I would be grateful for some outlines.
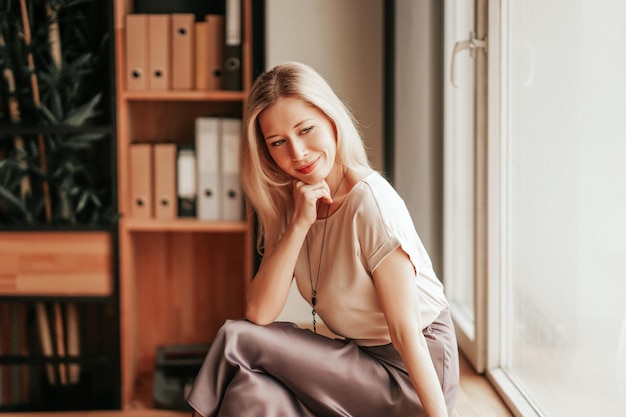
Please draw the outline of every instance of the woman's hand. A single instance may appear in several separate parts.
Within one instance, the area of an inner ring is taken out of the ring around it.
[[[310,184],[300,181],[293,181],[294,212],[291,223],[276,246],[267,248],[255,277],[248,286],[247,293],[247,299],[246,318],[255,324],[266,325],[274,321],[283,309],[290,289],[296,262],[306,236],[310,227],[317,219],[317,203],[320,199],[327,203],[332,202],[328,185],[325,181],[315,184]]]
[[[327,204],[331,204],[332,200],[328,184],[324,181],[314,184],[308,184],[302,181],[296,180],[293,184],[294,212],[292,218],[292,222],[296,223],[300,222],[308,228],[317,220],[317,203],[320,199]]]

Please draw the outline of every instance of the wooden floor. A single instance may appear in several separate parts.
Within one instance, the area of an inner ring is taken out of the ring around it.
[[[461,384],[455,409],[450,417],[512,417],[512,415],[498,396],[486,378],[473,372],[466,360],[462,357],[461,364]],[[47,413],[3,413],[3,417],[174,417],[189,416],[185,413],[150,410],[133,410],[129,411],[99,411],[77,412]]]
[[[460,365],[461,371],[460,388],[455,408],[451,417],[511,417],[513,416],[493,388],[488,380],[482,375],[476,374],[465,359],[462,356]]]

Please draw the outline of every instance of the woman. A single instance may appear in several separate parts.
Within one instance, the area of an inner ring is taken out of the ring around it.
[[[257,78],[251,90],[245,114],[241,166],[242,183],[248,200],[259,218],[259,251],[264,255],[257,273],[248,288],[246,320],[228,321],[217,334],[188,399],[197,414],[208,416],[336,416],[377,417],[448,416],[456,396],[459,375],[457,345],[445,295],[403,201],[384,178],[370,167],[355,119],[324,79],[311,68],[299,63],[280,64]],[[293,278],[302,296],[312,306],[312,331],[287,323],[274,322],[284,307]],[[342,337],[333,339],[316,334],[318,314],[332,332]]]

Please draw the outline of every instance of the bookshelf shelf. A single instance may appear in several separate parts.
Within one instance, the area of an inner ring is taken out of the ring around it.
[[[230,222],[208,221],[203,221],[195,219],[174,219],[170,220],[148,219],[131,219],[127,219],[126,228],[132,232],[187,232],[210,233],[248,233],[250,225],[245,222]]]
[[[245,98],[245,93],[237,91],[199,91],[191,90],[189,91],[127,91],[123,93],[124,99],[137,102],[144,101],[197,101],[202,102],[206,101],[219,102],[242,102]]]

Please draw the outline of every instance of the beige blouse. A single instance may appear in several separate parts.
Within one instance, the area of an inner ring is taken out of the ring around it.
[[[419,315],[421,323],[426,326],[433,322],[442,310],[448,307],[441,283],[434,272],[431,261],[417,233],[405,203],[388,182],[378,172],[373,172],[355,185],[337,211],[329,216],[317,288],[317,314],[334,333],[353,340],[364,347],[391,343],[388,328],[373,285],[372,273],[385,258],[400,246],[409,256],[418,274],[408,278],[414,280],[420,295]],[[310,273],[306,242],[301,249],[294,274],[300,294],[311,305],[312,288],[315,284],[319,262],[325,220],[320,219],[312,226],[308,234],[308,242],[310,261]]]

